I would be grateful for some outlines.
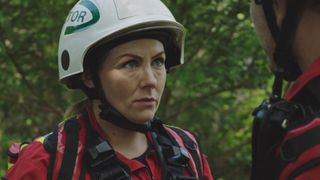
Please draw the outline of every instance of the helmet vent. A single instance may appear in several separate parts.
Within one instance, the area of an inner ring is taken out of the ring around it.
[[[67,50],[64,50],[61,56],[61,63],[62,67],[65,71],[69,69],[70,62],[70,58],[69,54]]]

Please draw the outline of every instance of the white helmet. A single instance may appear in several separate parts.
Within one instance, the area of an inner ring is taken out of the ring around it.
[[[170,64],[169,68],[183,63],[184,45],[185,30],[183,26],[177,22],[166,6],[159,0],[80,0],[71,10],[63,26],[60,37],[58,54],[59,76],[60,81],[66,84],[71,88],[79,88],[72,84],[73,78],[84,71],[84,59],[88,51],[102,41],[106,43],[110,42],[115,39],[132,34],[145,31],[160,30],[164,30],[169,33],[170,40],[173,46],[176,50],[174,54],[174,58],[170,60]]]

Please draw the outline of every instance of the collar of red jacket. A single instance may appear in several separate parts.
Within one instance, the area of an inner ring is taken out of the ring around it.
[[[97,120],[94,114],[93,107],[90,105],[89,104],[86,108],[87,111],[89,116],[89,120],[93,128],[98,134],[98,135],[104,139],[107,139],[107,136],[97,121]],[[132,173],[134,173],[140,169],[145,168],[147,167],[139,161],[137,160],[135,160],[129,159],[119,152],[117,151],[115,151],[115,153],[119,159],[120,160],[129,166],[130,169]],[[152,161],[149,159],[156,159],[157,157],[156,152],[154,148],[153,147],[150,151],[150,153],[146,156],[146,160],[147,162]],[[149,164],[151,164],[150,162]]]
[[[306,85],[309,82],[313,79],[318,76],[320,76],[320,56],[318,59],[314,61],[306,71],[300,76],[298,78],[290,87],[287,92],[284,98],[284,99],[289,100],[293,99]]]

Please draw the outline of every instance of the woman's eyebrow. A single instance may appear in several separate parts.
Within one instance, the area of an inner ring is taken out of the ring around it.
[[[125,53],[121,55],[115,58],[118,59],[119,59],[123,57],[128,56],[139,59],[143,58],[142,57],[138,55],[130,53]],[[157,57],[163,54],[166,54],[164,53],[166,52],[162,51],[153,56],[151,57],[153,58]]]
[[[162,51],[153,56],[151,57],[153,58],[157,57],[163,54],[166,54],[164,53],[166,52]]]
[[[116,59],[119,59],[123,57],[128,56],[139,59],[141,59],[141,56],[135,54],[129,53],[125,53],[121,55],[116,57]]]

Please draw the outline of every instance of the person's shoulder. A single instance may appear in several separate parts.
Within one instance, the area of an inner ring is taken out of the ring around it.
[[[173,130],[174,134],[176,134],[183,138],[187,138],[187,137],[192,139],[193,141],[197,142],[197,135],[193,132],[184,128],[179,127],[170,125],[165,125],[165,129],[170,133],[171,133],[171,135]]]
[[[29,178],[36,179],[42,179],[46,177],[47,168],[49,163],[50,155],[46,150],[43,145],[42,141],[40,139],[36,139],[29,144],[22,145],[25,147],[21,147],[21,149],[18,154],[18,157],[14,163],[8,170],[4,178],[11,179]]]
[[[211,180],[213,179],[206,155],[201,152],[200,146],[198,142],[198,138],[196,134],[190,131],[180,127],[172,126],[165,125],[165,129],[174,137],[176,141],[180,142],[179,145],[183,145],[185,148],[190,154],[195,166],[193,166],[196,170],[198,174],[202,174],[202,178],[200,179],[206,179]]]
[[[178,126],[167,124],[163,124],[163,125],[166,129],[170,128],[169,129],[177,130],[176,129],[191,133],[191,131],[185,128],[180,127]]]
[[[38,138],[34,140],[33,141],[33,142],[27,145],[23,148],[22,149],[19,155],[19,159],[25,159],[29,160],[41,158],[42,160],[44,157],[48,157],[49,155],[43,144],[44,140]],[[41,138],[43,138],[42,136]]]

